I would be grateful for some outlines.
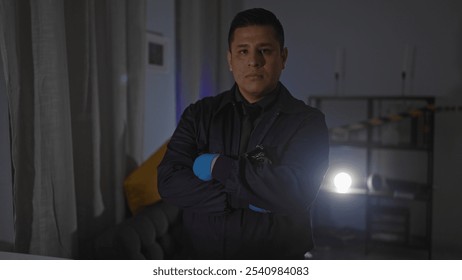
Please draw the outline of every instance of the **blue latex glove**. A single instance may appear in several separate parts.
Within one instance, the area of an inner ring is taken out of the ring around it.
[[[202,154],[196,158],[193,164],[193,171],[196,176],[200,179],[204,181],[208,181],[212,179],[212,165],[214,161],[214,159],[218,157],[220,155],[218,154]]]
[[[249,204],[249,209],[250,209],[256,212],[263,213],[271,213],[271,211],[261,208],[255,206],[251,204]]]

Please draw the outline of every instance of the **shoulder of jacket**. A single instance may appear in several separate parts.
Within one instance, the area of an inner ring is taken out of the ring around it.
[[[230,90],[219,93],[218,95],[205,97],[189,105],[187,109],[191,111],[197,112],[201,111],[206,112],[213,113],[217,111],[227,103],[231,103],[232,97]]]
[[[281,110],[286,113],[291,114],[297,114],[307,116],[317,116],[315,115],[323,116],[323,113],[318,109],[311,106],[307,104],[301,100],[296,98],[285,88],[284,87],[283,94],[283,101],[281,106]]]

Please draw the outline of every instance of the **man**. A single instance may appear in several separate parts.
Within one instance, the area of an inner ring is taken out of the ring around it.
[[[184,234],[187,257],[198,259],[303,259],[305,253],[313,248],[310,217],[310,208],[316,196],[327,168],[328,158],[328,137],[323,113],[294,98],[279,80],[287,59],[288,52],[284,45],[284,32],[281,24],[274,14],[264,9],[250,9],[237,14],[231,24],[228,39],[229,46],[228,61],[236,83],[232,89],[213,97],[204,98],[186,109],[170,141],[164,158],[158,168],[159,191],[163,199],[183,209]]]

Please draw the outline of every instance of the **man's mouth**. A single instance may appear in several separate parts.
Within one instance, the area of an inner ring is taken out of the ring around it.
[[[255,79],[262,79],[263,77],[263,75],[259,74],[250,74],[245,76],[246,78]]]

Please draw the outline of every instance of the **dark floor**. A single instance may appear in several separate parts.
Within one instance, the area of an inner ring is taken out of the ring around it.
[[[391,242],[370,242],[366,244],[364,233],[352,230],[344,229],[338,230],[324,229],[315,232],[315,248],[311,253],[311,259],[326,260],[420,260],[429,259],[429,253],[428,249],[412,247],[405,244],[398,244]]]

